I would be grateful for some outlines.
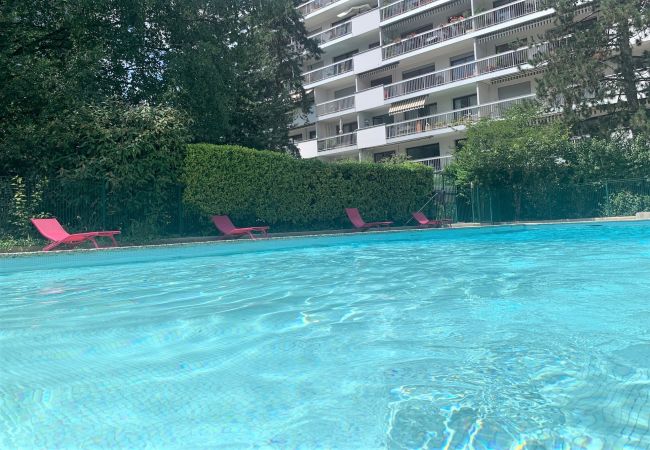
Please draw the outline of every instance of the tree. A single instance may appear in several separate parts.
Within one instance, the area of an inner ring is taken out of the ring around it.
[[[217,2],[152,0],[5,0],[0,5],[0,174],[50,174],[60,167],[47,165],[78,151],[61,143],[78,141],[78,130],[65,126],[66,118],[80,111],[95,107],[123,108],[125,114],[131,107],[174,108],[179,116],[185,116],[191,133],[190,141],[239,144],[280,151],[295,151],[288,138],[288,128],[295,106],[291,94],[302,90],[300,68],[302,59],[319,51],[310,39],[291,0],[222,0]]]
[[[594,0],[587,2],[580,0],[549,0],[549,5],[556,9],[555,27],[544,34],[543,40],[550,43],[552,51],[536,56],[535,64],[545,63],[545,71],[538,83],[538,95],[543,98],[552,106],[561,107],[569,124],[576,126],[579,132],[606,136],[615,130],[623,128],[638,132],[646,131],[648,127],[648,115],[643,98],[649,93],[649,80],[650,56],[640,49],[641,40],[650,35],[650,3],[646,0]]]

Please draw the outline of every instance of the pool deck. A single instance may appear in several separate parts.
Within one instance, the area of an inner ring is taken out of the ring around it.
[[[268,239],[284,239],[296,237],[307,237],[328,236],[346,234],[363,234],[390,233],[406,231],[417,231],[421,232],[432,231],[441,232],[454,229],[481,228],[512,226],[535,226],[561,224],[567,224],[646,221],[650,219],[650,213],[640,213],[635,216],[629,216],[594,218],[539,221],[529,221],[482,223],[455,223],[449,227],[440,228],[413,226],[396,226],[385,229],[371,229],[363,232],[357,229],[341,229],[310,231],[290,232],[268,233]],[[38,247],[32,247],[10,252],[0,252],[0,258],[44,254],[49,254],[79,252],[88,252],[106,250],[113,251],[122,249],[154,247],[205,243],[223,243],[237,241],[246,241],[251,239],[237,237],[215,236],[205,236],[203,237],[190,237],[161,239],[152,241],[145,244],[135,244],[125,243],[116,247],[104,247],[100,249],[90,248],[78,248],[45,252]]]

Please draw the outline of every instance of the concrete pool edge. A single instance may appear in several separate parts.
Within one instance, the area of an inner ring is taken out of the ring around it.
[[[454,223],[451,227],[439,228],[428,228],[413,226],[392,227],[388,229],[375,229],[364,231],[353,229],[323,230],[311,231],[276,233],[269,233],[269,238],[256,240],[244,239],[236,239],[218,236],[175,238],[161,240],[146,244],[122,245],[115,247],[105,247],[98,249],[93,248],[62,250],[45,252],[41,250],[31,250],[15,252],[0,252],[0,260],[5,260],[41,256],[55,256],[109,252],[121,252],[130,250],[167,248],[203,245],[232,244],[246,245],[251,243],[286,240],[304,238],[388,234],[407,232],[442,232],[451,230],[470,229],[483,229],[519,226],[541,226],[596,223],[625,223],[650,221],[650,218],[634,216],[620,216],[616,217],[554,220],[544,221],[530,221],[487,223]]]

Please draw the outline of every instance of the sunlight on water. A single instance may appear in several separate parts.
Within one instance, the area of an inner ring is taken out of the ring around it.
[[[650,223],[579,225],[392,233],[73,254],[0,260],[0,448],[287,448],[650,449]]]

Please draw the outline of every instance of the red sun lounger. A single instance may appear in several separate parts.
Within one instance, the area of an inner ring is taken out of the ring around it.
[[[436,227],[451,226],[452,221],[450,219],[432,220],[428,219],[422,212],[413,212],[412,215],[415,220],[423,227]]]
[[[390,226],[393,222],[389,221],[373,222],[365,222],[361,216],[357,208],[346,208],[345,210],[348,217],[350,221],[351,221],[355,228],[365,230],[372,228],[386,227]]]
[[[118,246],[114,236],[121,233],[118,231],[104,231],[69,234],[54,217],[49,219],[31,219],[31,221],[43,237],[44,237],[52,242],[42,249],[45,251],[49,251],[63,244],[68,245],[75,246],[87,241],[92,242],[96,248],[100,248],[95,238],[100,237],[109,237],[112,241],[113,246]]]
[[[256,239],[253,232],[260,232],[263,237],[267,237],[268,226],[236,228],[227,215],[223,215],[221,216],[212,216],[212,221],[219,231],[220,231],[227,236],[236,236],[249,235],[252,240]]]

